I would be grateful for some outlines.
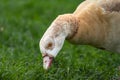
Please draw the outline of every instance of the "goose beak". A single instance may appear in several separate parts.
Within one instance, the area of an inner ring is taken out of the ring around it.
[[[55,57],[48,56],[50,55],[47,55],[43,56],[43,68],[46,70],[48,70],[50,67],[54,58]]]

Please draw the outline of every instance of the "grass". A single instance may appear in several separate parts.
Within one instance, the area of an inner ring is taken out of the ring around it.
[[[50,24],[58,15],[66,13],[70,13],[74,11],[81,1],[79,0],[46,0],[48,1],[42,0],[1,0],[0,3],[0,80],[116,80],[120,79],[120,68],[119,70],[120,63],[120,59],[119,54],[115,54],[105,51],[94,48],[90,46],[76,46],[66,42],[63,48],[59,54],[56,58],[53,65],[52,66],[49,71],[44,71],[42,65],[42,59],[41,54],[39,50],[39,41],[42,36],[47,28],[48,28]]]

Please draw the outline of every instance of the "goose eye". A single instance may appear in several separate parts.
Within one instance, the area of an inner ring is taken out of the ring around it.
[[[48,46],[47,44],[46,49],[48,49],[52,50],[53,48],[53,44],[52,43],[48,43]]]

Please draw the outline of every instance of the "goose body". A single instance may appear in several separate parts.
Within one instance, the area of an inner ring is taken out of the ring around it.
[[[48,69],[51,64],[53,57],[56,57],[59,52],[61,49],[64,43],[64,40],[68,40],[70,43],[77,44],[83,44],[91,45],[98,48],[103,48],[112,52],[115,52],[120,53],[120,0],[86,0],[78,6],[76,10],[72,13],[71,14],[67,14],[59,15],[53,22],[47,30],[43,36],[40,41],[40,49],[43,56],[43,65],[45,69]]]

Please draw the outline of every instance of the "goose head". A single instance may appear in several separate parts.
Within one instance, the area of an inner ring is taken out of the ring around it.
[[[71,38],[69,37],[73,36],[74,32],[75,27],[76,28],[74,24],[75,24],[76,21],[75,20],[73,15],[71,14],[63,14],[65,15],[61,15],[56,18],[52,23],[45,33],[41,39],[39,44],[40,48],[43,58],[43,65],[44,69],[45,69],[47,70],[50,66],[53,60],[57,55],[62,48],[63,45],[66,38]]]

